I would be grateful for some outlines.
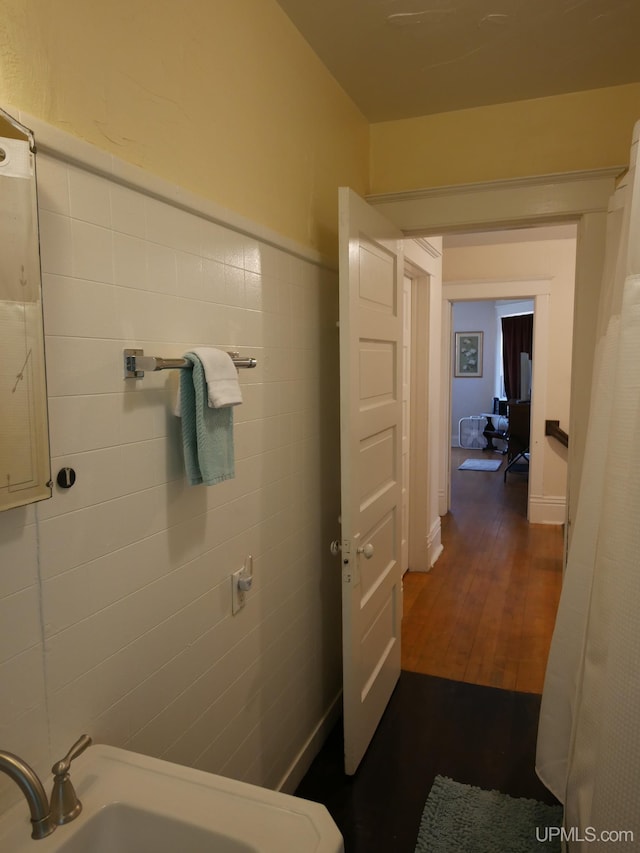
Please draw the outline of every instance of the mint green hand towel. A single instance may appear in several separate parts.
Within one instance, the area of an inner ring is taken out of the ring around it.
[[[193,369],[181,369],[180,382],[180,400],[183,447],[186,472],[189,485],[205,484],[212,485],[235,477],[233,434],[233,407],[209,408],[207,398],[207,388],[202,363],[194,353],[190,352],[183,357],[192,363]]]

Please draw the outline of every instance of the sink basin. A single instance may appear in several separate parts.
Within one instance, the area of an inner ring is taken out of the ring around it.
[[[253,853],[257,848],[219,833],[212,829],[177,820],[171,817],[118,803],[114,803],[106,806],[87,820],[80,829],[65,841],[61,835],[58,840],[62,842],[57,849],[61,853],[116,853],[163,853],[167,851],[187,850],[191,853],[202,853],[213,850],[229,853]]]
[[[83,804],[83,811],[74,822],[60,827],[49,837],[36,841],[31,839],[27,805],[23,799],[0,819],[0,849],[5,853],[159,853],[213,853],[282,853],[289,850],[301,853],[344,853],[343,838],[323,805],[245,783],[104,745],[93,745],[74,761],[71,775],[78,795]]]

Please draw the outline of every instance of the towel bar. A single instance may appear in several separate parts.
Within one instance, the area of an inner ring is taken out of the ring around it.
[[[124,378],[144,378],[144,371],[158,371],[168,369],[190,369],[193,365],[185,358],[165,358],[153,356],[144,356],[144,349],[126,349],[123,351],[124,357]],[[236,368],[255,368],[257,363],[256,359],[251,357],[242,357],[236,352],[228,352]]]

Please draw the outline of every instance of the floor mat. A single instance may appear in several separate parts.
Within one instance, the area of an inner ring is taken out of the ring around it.
[[[535,799],[510,797],[496,790],[486,790],[437,775],[425,804],[421,820],[415,853],[494,853],[499,850],[513,853],[561,853],[560,830],[563,811],[561,805],[548,805]]]
[[[502,466],[502,460],[486,459],[481,459],[467,458],[462,464],[458,466],[458,470],[487,471],[496,471]]]

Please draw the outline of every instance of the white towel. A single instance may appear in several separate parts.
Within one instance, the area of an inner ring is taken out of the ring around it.
[[[191,350],[200,360],[203,366],[207,388],[208,404],[210,408],[219,408],[238,405],[243,402],[236,368],[231,357],[228,353],[218,349],[204,347]]]
[[[207,388],[207,404],[209,408],[220,408],[237,405],[243,402],[236,368],[230,355],[226,352],[213,348],[194,348],[191,352],[196,355],[203,367],[205,380]],[[173,412],[175,416],[181,417],[181,396],[179,382],[173,400]]]

